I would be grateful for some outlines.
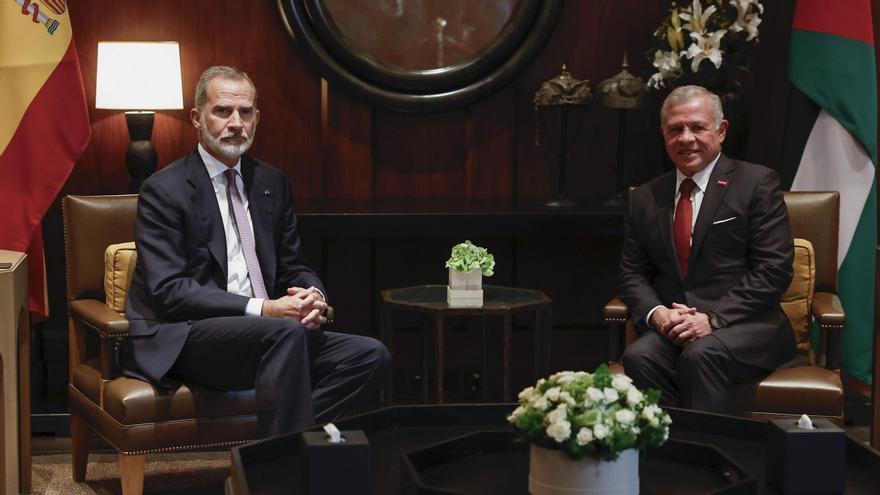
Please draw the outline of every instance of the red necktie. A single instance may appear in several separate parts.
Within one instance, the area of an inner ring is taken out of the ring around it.
[[[696,185],[691,178],[686,178],[681,184],[679,188],[680,194],[676,207],[673,225],[674,240],[679,263],[683,277],[687,277],[688,267],[688,261],[691,249],[691,237],[693,218],[693,204],[691,198],[691,193]]]

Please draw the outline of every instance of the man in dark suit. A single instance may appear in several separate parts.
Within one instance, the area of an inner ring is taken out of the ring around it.
[[[136,226],[137,263],[126,309],[131,334],[120,351],[120,361],[127,374],[167,387],[180,380],[224,390],[255,389],[260,430],[263,435],[276,435],[330,421],[375,391],[389,367],[390,356],[384,345],[372,338],[324,331],[327,305],[321,280],[304,263],[300,251],[289,183],[285,174],[263,162],[243,155],[251,144],[260,114],[256,106],[256,89],[249,77],[238,69],[220,66],[207,69],[198,82],[191,119],[200,136],[197,149],[145,180],[140,193]]]
[[[631,194],[620,264],[619,287],[622,300],[628,305],[640,337],[623,352],[624,368],[638,386],[660,388],[663,404],[720,412],[727,411],[730,384],[747,381],[775,369],[794,356],[795,346],[791,327],[779,303],[792,278],[793,240],[777,172],[768,168],[727,158],[720,152],[728,124],[723,118],[720,99],[700,86],[685,86],[672,91],[661,108],[661,129],[667,152],[677,168],[635,189]]]

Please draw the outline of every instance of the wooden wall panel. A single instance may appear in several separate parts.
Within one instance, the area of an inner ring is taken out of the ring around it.
[[[324,111],[326,115],[323,126],[323,150],[322,163],[326,176],[324,196],[328,198],[370,199],[373,195],[372,141],[373,137],[372,110],[368,105],[356,100],[324,83]]]
[[[461,110],[431,115],[408,115],[376,110],[374,123],[375,129],[373,148],[377,198],[412,198],[433,199],[464,198],[465,167],[467,154],[465,129],[468,111]]]
[[[515,146],[517,130],[514,125],[515,117],[516,89],[515,85],[511,85],[470,108],[465,132],[466,136],[466,155],[464,196],[469,199],[509,199],[514,197],[515,186],[516,152]]]

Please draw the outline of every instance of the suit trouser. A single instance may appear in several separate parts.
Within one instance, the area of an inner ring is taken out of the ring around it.
[[[361,400],[368,399],[383,381],[390,368],[390,354],[385,346],[374,338],[318,330],[309,332],[299,321],[289,319],[243,316],[210,318],[194,322],[182,350],[170,372],[171,376],[202,385],[223,390],[255,389],[260,433],[269,436],[299,430],[334,419]]]
[[[739,362],[732,356],[725,345],[713,333],[698,339],[682,347],[675,344],[654,330],[648,330],[625,349],[622,360],[626,374],[632,378],[636,386],[642,389],[655,388],[661,391],[660,404],[716,412],[730,412],[729,402],[731,385],[748,381],[768,372],[763,368]]]

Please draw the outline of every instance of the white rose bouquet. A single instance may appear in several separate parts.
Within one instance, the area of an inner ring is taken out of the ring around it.
[[[611,374],[606,364],[601,364],[594,373],[563,371],[538,381],[535,386],[524,389],[519,395],[519,406],[508,417],[508,421],[517,428],[526,440],[541,447],[564,451],[574,460],[589,456],[606,460],[615,460],[623,450],[634,448],[644,451],[645,447],[662,445],[668,438],[671,417],[657,405],[660,395],[660,390],[649,390],[643,393],[633,386],[630,378],[623,374]]]
[[[740,83],[739,76],[749,70],[749,52],[758,41],[758,27],[764,10],[760,0],[693,0],[679,5],[672,1],[667,15],[654,33],[655,44],[646,54],[657,71],[648,80],[648,86],[655,89],[693,84],[701,85],[719,94],[733,92]]]

